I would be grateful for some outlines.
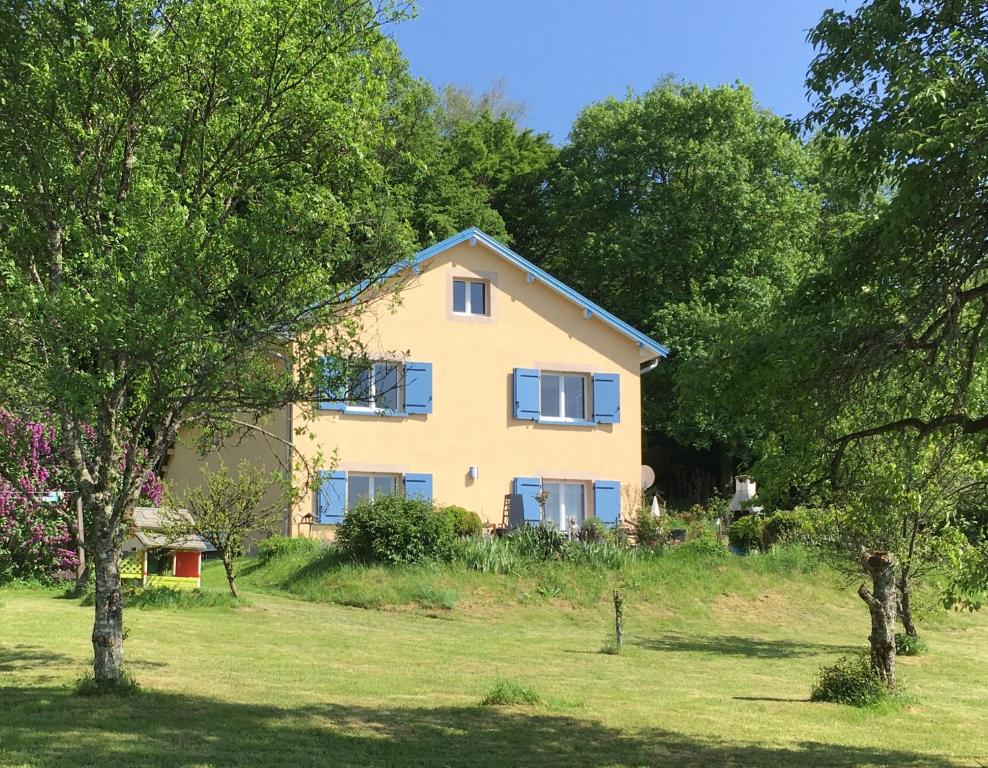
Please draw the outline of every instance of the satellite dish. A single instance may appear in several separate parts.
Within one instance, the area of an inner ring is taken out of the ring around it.
[[[655,472],[649,465],[641,465],[641,473],[642,489],[645,490],[652,486],[655,481]]]

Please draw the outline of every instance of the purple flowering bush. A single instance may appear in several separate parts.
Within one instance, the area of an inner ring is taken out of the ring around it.
[[[57,429],[52,425],[19,416],[0,408],[0,583],[16,579],[56,580],[70,576],[78,563],[74,535],[70,526],[75,517],[70,503],[74,482],[60,451]],[[156,474],[148,469],[142,491],[142,502],[159,506],[164,488]]]

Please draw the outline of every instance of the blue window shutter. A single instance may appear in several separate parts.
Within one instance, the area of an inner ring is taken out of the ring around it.
[[[334,379],[341,379],[343,374],[339,360],[329,357],[322,357],[322,363],[324,380],[321,388],[321,395],[327,399],[321,399],[318,404],[319,409],[339,411],[345,410],[346,404],[345,399],[346,395],[345,391],[340,391],[341,380],[334,382]],[[336,387],[329,387],[335,382]]]
[[[607,374],[601,373],[593,375],[593,415],[595,423],[620,423],[620,374]]]
[[[533,369],[515,368],[514,373],[514,418],[521,420],[537,420],[539,416],[539,370]]]
[[[318,489],[317,502],[317,519],[320,524],[337,524],[342,522],[346,508],[346,473],[342,471],[324,471],[320,473],[321,482]]]
[[[412,414],[427,414],[432,413],[433,390],[432,381],[432,363],[408,362],[404,365],[405,386],[405,412]]]
[[[417,474],[409,473],[404,476],[405,495],[409,497],[416,498],[431,502],[433,499],[433,482],[431,474]]]
[[[620,523],[620,482],[614,481],[596,481],[594,485],[594,516],[607,525],[613,527]]]
[[[540,478],[532,478],[518,477],[513,480],[513,493],[522,495],[524,522],[530,525],[538,525],[541,521],[541,510],[535,497],[540,494],[542,490]]]

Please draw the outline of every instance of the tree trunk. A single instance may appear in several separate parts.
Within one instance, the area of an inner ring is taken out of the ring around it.
[[[619,592],[615,591],[613,595],[615,614],[615,647],[619,653],[623,647],[623,601]]]
[[[904,569],[899,580],[899,608],[903,626],[907,635],[913,637],[917,637],[918,633],[911,612],[911,581],[907,572]]]
[[[895,628],[898,598],[894,576],[895,570],[895,558],[890,552],[877,551],[862,553],[861,562],[866,573],[872,578],[872,592],[868,591],[864,584],[859,587],[858,594],[868,606],[871,614],[871,629],[870,642],[872,667],[890,690],[894,690],[896,685],[895,672],[896,649],[895,644]]]
[[[101,540],[104,536],[96,536],[89,552],[95,568],[95,616],[92,637],[94,656],[93,672],[95,681],[115,685],[121,682],[124,670],[123,635],[123,608],[121,590],[120,570],[121,550],[119,545]]]
[[[224,552],[222,556],[222,560],[225,572],[231,593],[235,599],[239,599],[239,593],[236,585],[232,559],[229,553]]]
[[[76,539],[78,563],[77,572],[74,588],[74,594],[81,597],[85,592],[88,585],[90,570],[90,562],[86,559],[84,524],[83,503],[81,495],[77,494],[75,499],[76,519],[74,530]]]

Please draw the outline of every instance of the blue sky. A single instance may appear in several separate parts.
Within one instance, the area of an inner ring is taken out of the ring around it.
[[[478,94],[503,77],[507,94],[528,104],[527,127],[550,133],[556,143],[564,141],[574,118],[583,106],[610,96],[623,96],[629,87],[640,93],[665,75],[711,85],[741,81],[751,86],[761,104],[783,115],[801,116],[807,109],[803,81],[813,52],[804,37],[827,7],[846,8],[844,0],[532,0],[419,0],[418,17],[393,29],[393,35],[409,60],[412,72],[439,87],[447,83],[469,86]]]

